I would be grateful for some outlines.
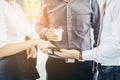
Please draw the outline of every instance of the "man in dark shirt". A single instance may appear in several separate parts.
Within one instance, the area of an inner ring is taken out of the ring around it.
[[[40,38],[51,41],[53,44],[59,48],[71,49],[81,49],[82,51],[91,49],[92,45],[91,38],[91,26],[94,30],[94,34],[95,46],[96,44],[97,38],[99,30],[99,16],[100,18],[99,12],[99,8],[97,2],[97,0],[41,0],[41,9],[40,14],[36,23],[36,32],[39,33]],[[79,61],[71,59],[64,59],[60,57],[52,56],[50,56],[47,61],[46,67],[47,69],[48,76],[48,80],[91,80],[93,79],[92,66],[92,61],[79,62]],[[59,27],[62,27],[63,30],[62,39],[61,41],[56,41],[57,36],[54,34],[53,33],[54,29]]]

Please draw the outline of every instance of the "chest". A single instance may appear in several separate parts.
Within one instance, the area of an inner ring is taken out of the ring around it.
[[[63,0],[50,0],[46,2],[46,5],[48,13],[59,12],[63,11],[61,12],[68,12],[66,11],[71,12],[78,14],[84,14],[92,12],[91,11],[91,1],[93,0],[71,0],[68,2],[67,2]]]

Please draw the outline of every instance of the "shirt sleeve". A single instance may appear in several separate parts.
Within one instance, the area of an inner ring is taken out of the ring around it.
[[[95,47],[96,47],[98,36],[100,25],[100,10],[99,6],[97,2],[97,0],[92,0],[92,13],[93,11],[92,16],[92,27],[94,31],[94,43],[95,41],[94,46]]]
[[[119,23],[120,19],[120,8],[119,10],[120,6],[116,6],[116,8],[113,8],[115,9],[111,12],[113,21],[112,22],[112,26],[111,24],[112,28],[112,33],[111,37],[107,43],[105,42],[101,44],[103,45],[97,46],[99,47],[92,49],[94,50],[83,51],[83,52],[82,56],[84,60],[93,60],[99,63],[104,63],[105,61],[112,60],[112,59],[120,57],[120,21]]]
[[[99,47],[92,49],[94,50],[83,51],[83,52],[82,56],[84,60],[93,60],[99,63],[104,63],[104,61],[107,61],[111,59],[112,60],[114,58],[116,58],[120,56],[120,41],[116,41],[118,42],[111,42],[113,43],[106,45],[108,44],[102,45],[104,46],[99,46]]]
[[[7,32],[6,28],[6,24],[5,17],[2,11],[0,9],[0,48],[4,46],[7,42],[7,33],[6,30]]]
[[[39,13],[36,21],[36,25],[35,29],[38,34],[39,34],[40,38],[45,39],[45,33],[48,29],[49,22],[48,17],[46,3],[46,1],[42,0],[41,1],[40,5],[39,10],[40,8]]]

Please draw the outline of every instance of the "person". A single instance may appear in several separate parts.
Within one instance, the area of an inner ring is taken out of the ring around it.
[[[91,60],[93,60],[97,62],[98,64],[98,69],[99,73],[98,76],[98,80],[119,80],[120,78],[120,35],[119,37],[120,30],[119,32],[120,28],[120,4],[119,6],[120,0],[106,0],[105,3],[106,1],[106,6],[105,13],[103,19],[103,25],[102,23],[103,27],[101,33],[100,39],[100,43],[98,47],[97,47],[92,50],[88,50],[80,52],[76,50],[66,51],[65,49],[61,49],[61,52],[57,52],[57,50],[55,54],[59,55],[60,56],[68,58],[68,57],[86,61]],[[72,53],[70,54],[64,54],[66,53]]]
[[[36,50],[34,46],[45,47],[53,46],[50,42],[42,40],[43,39],[30,39],[26,41],[25,42],[25,37],[27,33],[27,22],[25,16],[23,12],[17,3],[13,0],[0,0],[0,80],[37,80],[35,79],[40,77],[39,76],[36,69],[36,60],[34,55],[36,52]],[[27,54],[26,52],[27,49]],[[26,38],[28,38],[27,36]]]
[[[95,45],[96,43],[99,30],[99,8],[98,4],[96,0],[41,0],[40,14],[37,19],[35,29],[36,31],[42,39],[50,41],[58,48],[73,49],[81,49],[82,51],[91,49],[92,42],[91,41],[91,26],[94,30],[94,35]],[[64,59],[61,57],[59,57],[54,55],[49,57],[47,61],[46,66],[48,76],[47,79],[50,80],[91,80],[93,79],[92,66],[92,61],[80,62],[76,60],[70,59]],[[55,28],[60,28],[61,26],[63,30],[62,39],[63,40],[59,41],[57,39],[58,36],[53,32],[57,29]]]
[[[20,8],[24,8],[24,1],[22,0],[16,0],[16,2],[22,7]]]

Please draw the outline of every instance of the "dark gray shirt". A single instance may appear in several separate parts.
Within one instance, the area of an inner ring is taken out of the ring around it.
[[[63,34],[63,38],[62,41],[54,42],[53,42],[57,47],[66,48],[78,48],[82,50],[89,50],[91,47],[91,26],[94,30],[94,37],[95,43],[96,43],[99,30],[99,21],[100,17],[98,4],[97,5],[97,0],[71,0],[68,3],[63,0],[41,0],[41,7],[40,16],[39,14],[38,19],[36,25],[36,31],[41,35],[39,36],[43,39],[45,39],[45,33],[46,31],[49,27],[62,26],[63,30],[64,30]]]

